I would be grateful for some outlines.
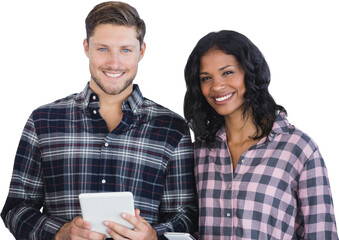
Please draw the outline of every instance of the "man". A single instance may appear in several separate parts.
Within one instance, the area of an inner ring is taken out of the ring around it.
[[[128,191],[133,192],[136,209],[135,216],[123,215],[135,228],[131,230],[109,221],[105,221],[110,236],[115,239],[164,239],[163,232],[168,231],[192,232],[194,227],[197,215],[195,203],[192,148],[188,129],[183,119],[174,113],[143,97],[138,86],[131,84],[137,73],[138,64],[144,55],[146,46],[143,40],[145,33],[145,25],[134,8],[122,2],[105,2],[94,7],[85,20],[87,36],[83,44],[89,63],[91,76],[90,81],[82,92],[72,95],[36,109],[28,119],[18,147],[9,194],[1,215],[6,225],[17,239],[105,239],[105,235],[91,231],[91,225],[82,219],[78,197],[79,193],[92,192]]]

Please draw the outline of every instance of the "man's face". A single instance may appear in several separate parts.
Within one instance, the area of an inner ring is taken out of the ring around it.
[[[145,44],[143,43],[140,48],[140,43],[137,37],[137,33],[134,27],[120,26],[109,24],[101,24],[95,28],[93,36],[91,36],[88,43],[86,39],[84,41],[84,46],[85,52],[89,59],[89,63],[91,76],[91,86],[94,85],[95,90],[102,91],[109,95],[117,95],[123,92],[130,87],[136,75],[139,61],[142,59],[145,49]]]

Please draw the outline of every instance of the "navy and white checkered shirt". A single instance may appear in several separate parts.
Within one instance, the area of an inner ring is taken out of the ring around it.
[[[78,197],[79,193],[92,192],[129,191],[133,193],[136,207],[141,210],[141,214],[156,230],[161,237],[165,231],[191,232],[193,223],[197,217],[195,201],[193,166],[193,150],[188,129],[182,117],[143,97],[137,85],[134,85],[133,93],[122,105],[123,119],[113,131],[109,132],[106,122],[99,114],[99,97],[87,86],[83,91],[39,108],[32,113],[25,126],[16,155],[9,194],[1,215],[6,225],[17,239],[53,239],[60,226],[81,214]]]
[[[285,240],[300,239],[334,240],[338,239],[331,193],[326,168],[317,146],[308,136],[288,123],[284,111],[278,115],[271,132],[268,136],[262,139],[255,145],[242,154],[234,172],[230,153],[227,144],[227,137],[224,127],[217,134],[217,144],[215,148],[210,150],[204,147],[199,142],[195,143],[197,189],[199,197],[199,211],[200,239],[204,240],[257,239]]]

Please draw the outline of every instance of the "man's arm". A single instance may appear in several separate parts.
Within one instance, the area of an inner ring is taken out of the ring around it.
[[[197,228],[198,215],[197,212],[197,201],[195,191],[194,170],[193,150],[191,140],[188,134],[182,137],[178,145],[175,149],[167,167],[167,172],[164,184],[164,190],[159,211],[159,223],[152,226],[143,218],[139,215],[140,211],[136,209],[135,217],[128,214],[121,216],[136,227],[133,229],[129,229],[111,221],[105,221],[105,224],[110,231],[109,233],[113,239],[125,239],[124,237],[131,239],[158,239],[165,240],[164,232],[188,232],[193,233]]]
[[[7,228],[11,231],[15,238],[20,239],[37,239],[41,240],[46,239],[52,239],[57,231],[66,221],[63,219],[56,217],[48,216],[40,212],[41,207],[43,206],[44,196],[43,175],[42,170],[40,149],[37,135],[33,120],[31,115],[26,124],[18,147],[16,156],[8,197],[2,211],[1,216]]]
[[[198,219],[196,194],[194,176],[194,164],[193,149],[188,129],[187,127],[186,131],[175,150],[172,157],[169,162],[167,168],[167,174],[164,183],[164,190],[160,207],[159,220],[160,224],[153,226],[157,232],[158,236],[162,236],[165,231],[188,232],[193,233],[196,229]]]

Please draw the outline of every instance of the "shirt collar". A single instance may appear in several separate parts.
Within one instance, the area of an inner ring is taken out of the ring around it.
[[[280,110],[282,111],[277,112],[277,116],[272,128],[272,129],[268,137],[268,138],[271,142],[277,134],[288,134],[289,132],[290,124],[286,118],[287,114],[285,110]]]
[[[133,112],[137,112],[141,107],[143,103],[144,99],[139,87],[137,84],[134,84],[133,87],[133,91],[131,95],[122,103],[122,110],[132,110]]]
[[[90,90],[89,83],[87,83],[83,91],[75,95],[74,99],[76,103],[81,110],[86,110],[90,102],[91,96],[95,94],[94,93],[91,89]],[[93,97],[92,98],[93,100]]]
[[[272,141],[277,134],[288,134],[290,125],[286,117],[286,111],[282,110],[282,111],[276,113],[277,115],[276,119],[274,123],[271,131],[268,137],[268,141]],[[222,141],[226,141],[227,139],[225,128],[223,125],[222,128],[216,133],[216,137],[220,138]],[[263,139],[263,143],[265,140],[266,139]]]
[[[133,86],[133,91],[131,95],[122,103],[122,110],[132,110],[133,112],[137,112],[140,107],[142,106],[144,99],[139,87],[136,83]],[[99,98],[97,94],[92,91],[89,86],[89,83],[87,83],[83,91],[75,95],[75,102],[78,104],[79,108],[85,111],[88,107],[91,102],[98,102]]]

